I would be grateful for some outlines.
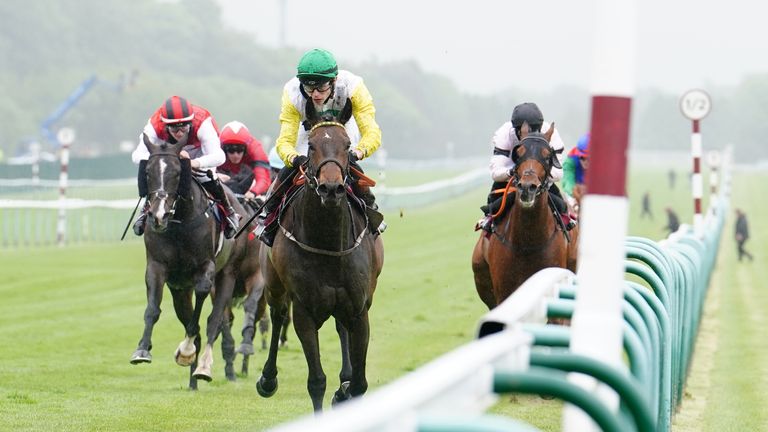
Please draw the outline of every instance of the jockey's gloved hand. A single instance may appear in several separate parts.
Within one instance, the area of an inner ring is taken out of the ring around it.
[[[509,169],[508,174],[510,178],[514,178],[515,174],[515,169],[514,167]]]
[[[349,162],[352,163],[353,163],[359,160],[357,153],[353,150],[349,150],[348,154]]]
[[[292,164],[292,166],[295,167],[306,164],[309,160],[307,156],[303,155],[298,155],[293,159]]]

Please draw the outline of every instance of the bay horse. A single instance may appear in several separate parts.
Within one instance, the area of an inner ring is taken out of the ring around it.
[[[277,356],[280,333],[290,302],[293,309],[293,323],[308,365],[307,387],[315,412],[322,411],[326,385],[326,376],[321,365],[318,330],[329,317],[334,316],[341,346],[342,360],[340,385],[333,398],[334,404],[365,393],[368,386],[366,378],[366,361],[370,330],[368,313],[383,264],[383,244],[380,236],[374,236],[367,229],[365,213],[354,208],[348,185],[350,139],[344,127],[352,112],[346,107],[337,121],[322,121],[310,118],[308,161],[303,177],[305,181],[297,193],[287,200],[289,204],[278,219],[279,229],[272,248],[264,247],[260,250],[260,262],[265,280],[265,294],[270,307],[272,327],[268,356],[257,384],[257,392],[264,397],[271,397],[277,389]]]
[[[546,134],[530,133],[529,125],[523,124],[520,143],[513,148],[510,155],[515,163],[513,175],[508,184],[515,189],[515,200],[512,208],[501,214],[494,222],[493,232],[489,235],[483,231],[475,246],[472,255],[472,266],[477,293],[483,302],[492,309],[512,294],[522,283],[539,270],[549,267],[561,267],[576,271],[578,236],[578,226],[569,231],[567,236],[550,207],[549,200],[549,176],[552,168],[560,166],[556,154],[549,144],[554,128],[554,123]]]
[[[174,144],[161,140],[153,143],[145,134],[143,140],[150,154],[146,164],[146,177],[139,180],[147,183],[149,210],[144,238],[147,264],[145,274],[147,304],[144,315],[144,332],[130,360],[132,364],[151,363],[151,339],[153,328],[159,318],[164,285],[167,285],[173,298],[174,310],[185,331],[185,337],[176,350],[174,357],[179,366],[190,366],[189,389],[197,389],[197,379],[212,381],[211,371],[213,360],[212,347],[220,331],[220,325],[237,283],[249,290],[264,289],[256,283],[260,276],[257,257],[260,243],[245,236],[229,240],[224,238],[220,224],[214,216],[214,206],[208,199],[201,185],[192,178],[189,159],[180,159],[180,153],[186,143],[186,138]],[[199,322],[205,300],[210,294],[213,304],[207,323],[205,349],[200,356],[201,340]],[[232,204],[240,215],[245,217],[245,211],[226,188]]]

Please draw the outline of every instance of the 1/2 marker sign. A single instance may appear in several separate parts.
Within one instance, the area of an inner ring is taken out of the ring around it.
[[[684,116],[691,120],[700,120],[707,116],[711,109],[711,101],[709,96],[705,91],[698,89],[694,89],[686,92],[682,97],[680,101],[680,107]]]

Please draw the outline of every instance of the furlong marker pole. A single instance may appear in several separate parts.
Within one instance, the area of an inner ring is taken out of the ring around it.
[[[586,174],[587,194],[582,202],[580,213],[579,265],[577,272],[579,288],[572,323],[571,352],[591,357],[618,368],[624,368],[622,361],[622,289],[624,277],[624,245],[627,233],[629,203],[626,194],[626,173],[632,96],[634,92],[636,20],[636,0],[597,0],[594,22],[594,49],[592,77],[592,106],[590,154],[590,168]],[[585,375],[572,374],[569,379],[602,399],[607,405],[618,411],[618,397],[614,391]],[[599,430],[592,420],[581,410],[570,404],[564,409],[563,430],[569,432]]]
[[[61,166],[59,180],[59,204],[57,230],[57,244],[60,246],[64,246],[66,241],[66,191],[68,183],[68,173],[69,151],[70,144],[64,141],[61,145],[60,154]]]

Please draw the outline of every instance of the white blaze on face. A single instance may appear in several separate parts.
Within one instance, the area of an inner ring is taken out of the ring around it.
[[[329,139],[331,139],[331,137],[326,130],[324,137],[324,138]]]
[[[159,190],[165,190],[164,180],[165,176],[165,172],[168,166],[165,160],[160,160],[160,183]],[[165,203],[166,199],[164,196],[160,201],[157,211],[156,217],[161,220],[164,215],[165,209]]]

